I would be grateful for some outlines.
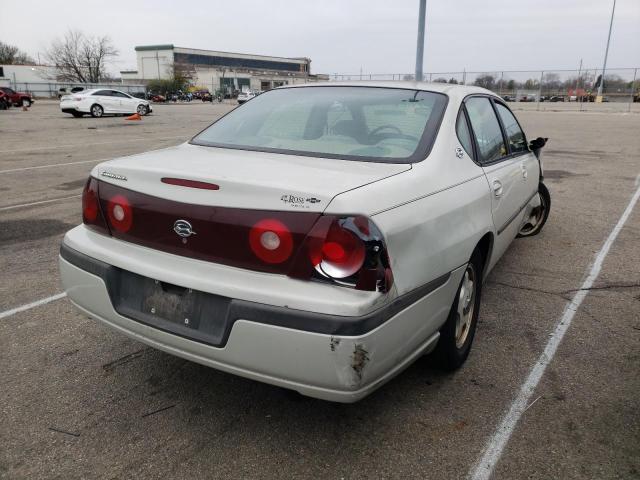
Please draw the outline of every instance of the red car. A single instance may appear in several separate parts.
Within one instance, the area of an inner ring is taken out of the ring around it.
[[[5,110],[9,108],[10,108],[11,104],[10,98],[1,90],[0,91],[0,110]]]
[[[11,104],[18,106],[25,106],[30,107],[34,100],[31,95],[32,94],[21,92],[17,92],[7,87],[0,87],[0,91],[2,91],[9,99]]]

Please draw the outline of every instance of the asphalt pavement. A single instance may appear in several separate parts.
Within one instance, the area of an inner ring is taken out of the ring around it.
[[[136,123],[118,117],[76,119],[60,112],[56,103],[38,102],[27,113],[17,109],[0,112],[0,457],[0,478],[413,478],[460,479],[469,476],[547,344],[566,307],[583,282],[596,256],[640,184],[640,114],[630,113],[525,110],[516,112],[529,137],[551,137],[542,154],[553,205],[549,220],[540,236],[515,241],[486,281],[477,335],[469,360],[460,371],[448,375],[437,370],[429,357],[423,358],[377,392],[358,403],[344,406],[306,398],[281,389],[239,378],[156,351],[116,333],[79,313],[63,298],[2,317],[3,313],[62,292],[57,269],[58,248],[64,232],[81,222],[80,192],[91,168],[101,160],[174,145],[186,140],[233,106],[222,104],[157,105],[154,114]],[[600,273],[577,312],[495,467],[495,479],[640,479],[640,255],[640,206],[635,207],[606,256]]]

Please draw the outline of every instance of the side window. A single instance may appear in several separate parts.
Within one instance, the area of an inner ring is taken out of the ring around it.
[[[464,149],[469,156],[473,158],[473,154],[472,139],[466,119],[465,114],[463,109],[461,108],[459,112],[456,124],[456,132],[459,140]]]
[[[489,99],[482,97],[471,97],[465,103],[473,131],[479,150],[479,161],[486,163],[493,162],[507,155],[507,150],[500,125],[494,111]]]
[[[130,97],[121,92],[117,91],[113,91],[111,92],[112,96],[120,98],[128,98]]]
[[[528,150],[526,138],[515,117],[511,111],[503,105],[496,102],[497,110],[506,132],[511,152],[511,153],[524,152]]]
[[[93,96],[111,96],[111,92],[108,90],[102,90],[94,93]]]

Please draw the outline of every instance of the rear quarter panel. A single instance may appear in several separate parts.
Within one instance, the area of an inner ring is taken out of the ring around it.
[[[463,150],[462,157],[456,155],[456,148],[461,146],[454,129],[460,103],[458,99],[451,99],[432,150],[426,160],[413,164],[411,170],[336,196],[328,206],[325,213],[368,215],[381,230],[387,243],[397,294],[402,295],[467,263],[475,247],[485,234],[494,231],[489,186],[483,171]]]

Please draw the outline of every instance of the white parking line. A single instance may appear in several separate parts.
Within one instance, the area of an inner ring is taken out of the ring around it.
[[[13,172],[33,170],[37,169],[50,168],[60,166],[76,165],[95,162],[96,163],[113,159],[113,157],[109,158],[94,160],[88,160],[82,161],[53,164],[36,166],[26,167],[17,168],[4,170],[0,170],[0,174],[5,173],[9,173]]]
[[[528,407],[529,401],[547,367],[552,360],[576,312],[592,287],[601,270],[603,262],[616,238],[629,217],[640,196],[640,187],[635,192],[625,210],[596,256],[585,280],[570,302],[566,306],[564,312],[543,352],[537,360],[509,410],[495,432],[486,445],[481,458],[468,474],[472,480],[485,480],[489,479],[497,463],[501,458],[503,451],[513,432],[517,423],[524,412]]]
[[[70,144],[46,146],[25,148],[26,149],[2,150],[2,154],[11,153],[16,153],[43,150],[74,147],[75,148],[84,148],[88,146],[103,145],[109,145],[125,143],[148,141],[154,140],[181,139],[185,139],[184,135],[180,136],[172,136],[154,137],[150,138],[142,136],[132,139],[120,140],[114,141],[96,142],[79,144]]]
[[[0,207],[0,211],[2,211],[14,209],[31,206],[43,204],[52,203],[57,201],[61,201],[79,197],[81,197],[81,194],[78,194],[70,196],[64,197],[41,201],[28,203],[9,206],[4,207]]]
[[[0,319],[6,318],[17,313],[25,311],[35,307],[43,305],[57,300],[65,297],[67,293],[63,292],[58,294],[45,298],[39,300],[22,306],[11,309],[0,313]]]

